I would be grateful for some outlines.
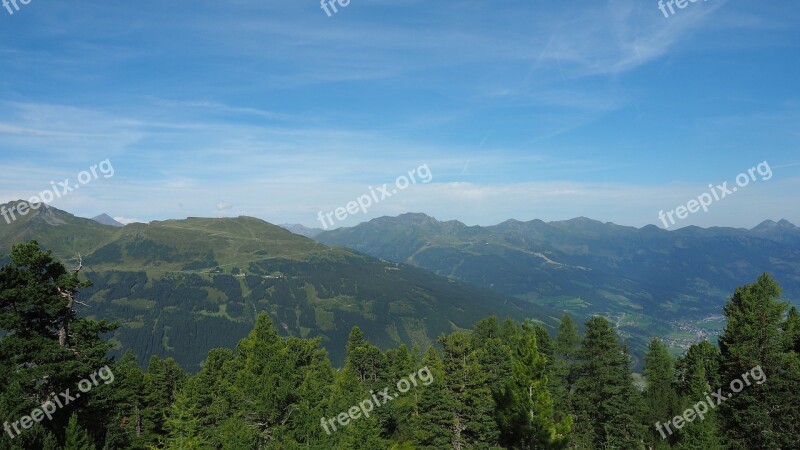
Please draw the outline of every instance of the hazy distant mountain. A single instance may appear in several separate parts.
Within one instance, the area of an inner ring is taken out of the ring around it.
[[[292,232],[292,233],[307,237],[312,238],[320,233],[324,231],[324,230],[317,228],[309,228],[303,225],[299,224],[280,224],[279,226]]]
[[[252,329],[257,312],[267,311],[285,334],[306,337],[320,337],[335,363],[342,363],[347,336],[352,326],[359,326],[372,343],[386,347],[404,343],[427,348],[441,333],[471,326],[476,321],[490,315],[539,318],[550,326],[556,323],[556,313],[526,302],[444,278],[414,267],[377,259],[345,249],[331,248],[258,219],[246,217],[219,219],[193,218],[114,227],[78,217],[51,207],[44,207],[8,225],[0,224],[0,264],[5,262],[11,244],[34,239],[71,266],[80,252],[83,258],[83,274],[95,284],[81,294],[90,307],[80,312],[100,318],[117,319],[123,324],[112,339],[123,349],[132,348],[143,360],[151,355],[172,356],[189,369],[196,370],[211,348],[232,347]]]
[[[767,221],[752,229],[687,227],[676,231],[667,231],[652,225],[637,229],[583,218],[546,223],[540,220],[525,222],[510,220],[494,226],[467,226],[457,221],[442,222],[423,214],[406,214],[396,217],[383,217],[352,227],[323,232],[315,237],[322,243],[346,247],[377,257],[410,264],[499,292],[584,316],[602,314],[616,319],[622,331],[643,346],[651,335],[668,335],[674,344],[686,343],[713,330],[719,322],[713,317],[736,286],[753,281],[762,272],[771,272],[783,285],[785,297],[800,300],[800,229],[787,221]],[[702,318],[711,319],[696,326]]]
[[[121,227],[125,226],[108,215],[104,213],[91,219],[102,224],[117,227]]]

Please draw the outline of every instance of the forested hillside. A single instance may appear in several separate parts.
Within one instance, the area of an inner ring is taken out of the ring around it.
[[[349,250],[329,247],[255,218],[206,219],[194,218],[115,227],[81,219],[47,205],[0,230],[0,263],[6,262],[12,243],[34,239],[70,265],[82,264],[81,274],[93,283],[77,295],[82,313],[90,317],[117,320],[120,324],[111,337],[116,357],[129,348],[138,356],[140,365],[146,365],[148,356],[172,357],[185,369],[195,373],[211,348],[234,346],[254,326],[258,312],[269,311],[282,335],[319,339],[335,364],[342,364],[348,332],[354,325],[361,328],[369,340],[383,349],[402,344],[428,349],[440,333],[467,328],[488,315],[536,318],[551,329],[557,325],[558,313],[525,301],[444,278],[413,266],[380,260]]]
[[[210,350],[198,374],[190,376],[171,358],[152,357],[144,372],[136,363],[138,356],[128,352],[119,361],[106,358],[110,346],[102,337],[115,325],[77,315],[77,293],[89,286],[33,242],[15,246],[9,263],[0,269],[0,327],[5,334],[0,341],[0,418],[6,422],[1,449],[366,449],[634,449],[657,448],[706,449],[798,448],[800,444],[800,400],[796,389],[800,382],[800,313],[778,300],[782,291],[768,274],[735,290],[722,312],[727,322],[718,347],[702,341],[675,361],[658,339],[652,340],[646,359],[644,383],[635,382],[630,356],[611,323],[601,316],[589,319],[582,334],[567,314],[554,335],[537,323],[486,318],[469,329],[439,335],[440,348],[423,351],[402,345],[382,352],[355,326],[343,344],[344,364],[332,364],[319,339],[280,336],[273,313],[261,312],[252,331],[234,347]]]
[[[315,237],[319,242],[353,249],[380,258],[414,265],[439,274],[585,318],[598,314],[612,319],[637,356],[643,354],[652,335],[662,336],[673,351],[685,351],[691,343],[703,338],[714,339],[724,324],[719,312],[730,292],[744,280],[753,279],[763,272],[770,272],[783,281],[787,299],[800,299],[800,229],[787,221],[766,221],[752,229],[714,227],[708,228],[690,227],[669,231],[651,225],[641,228],[629,227],[582,218],[555,222],[509,220],[493,227],[469,226],[457,221],[439,221],[426,215],[409,213],[394,217],[381,217],[352,227],[323,232]]]

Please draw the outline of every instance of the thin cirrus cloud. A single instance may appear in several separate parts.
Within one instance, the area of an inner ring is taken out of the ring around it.
[[[253,215],[280,223],[297,222],[313,227],[317,211],[342,206],[372,186],[387,182],[426,162],[435,178],[376,206],[360,220],[376,215],[419,211],[486,225],[510,218],[563,219],[581,215],[628,224],[656,223],[653,205],[675,206],[709,182],[726,179],[764,159],[782,168],[775,179],[696,219],[701,224],[748,224],[757,219],[741,214],[754,201],[760,219],[799,210],[797,201],[773,186],[791,187],[798,174],[792,155],[800,137],[791,127],[800,106],[791,70],[781,78],[780,64],[797,56],[785,37],[796,32],[793,9],[776,5],[752,6],[724,0],[697,1],[668,19],[657,9],[657,1],[619,0],[569,3],[519,1],[479,3],[468,1],[390,3],[364,0],[329,18],[312,2],[236,2],[198,5],[185,1],[112,6],[92,0],[76,8],[34,3],[0,30],[0,155],[9,175],[0,182],[0,196],[8,201],[37,191],[106,158],[113,161],[117,175],[55,204],[88,217],[102,212],[147,220],[186,216]],[[752,74],[750,61],[756,58],[764,73]]]

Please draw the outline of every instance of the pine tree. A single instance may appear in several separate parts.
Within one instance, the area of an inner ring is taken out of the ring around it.
[[[327,435],[320,426],[320,419],[325,416],[326,402],[330,399],[334,382],[334,371],[329,361],[327,352],[320,347],[320,339],[305,340],[290,338],[285,341],[289,352],[293,357],[291,362],[294,374],[297,378],[292,381],[293,385],[297,386],[294,391],[293,404],[290,408],[290,413],[286,421],[287,428],[283,441],[296,443],[303,448],[326,449],[331,448],[331,441]]]
[[[453,448],[452,444],[455,415],[455,403],[452,393],[445,387],[445,371],[444,366],[435,349],[430,347],[423,361],[424,367],[428,367],[434,380],[427,386],[421,388],[420,398],[418,408],[418,413],[413,420],[413,442],[419,450],[438,450]]]
[[[739,287],[723,309],[727,324],[719,340],[721,355],[720,375],[726,389],[733,380],[744,378],[744,374],[757,368],[766,375],[767,381],[762,384],[752,382],[739,393],[734,393],[718,408],[729,447],[734,449],[757,448],[790,448],[798,443],[798,429],[796,401],[786,401],[796,395],[796,385],[792,389],[792,382],[797,378],[795,353],[785,353],[784,316],[788,305],[778,301],[781,291],[777,283],[765,273],[757,279],[755,283]]]
[[[786,320],[783,325],[784,345],[785,352],[791,352],[800,353],[800,312],[798,312],[797,308],[793,306],[789,311]]]
[[[645,356],[644,374],[647,385],[644,395],[646,408],[646,424],[654,424],[668,421],[680,412],[679,398],[674,385],[675,369],[673,361],[666,346],[658,339],[654,337],[651,341],[648,351]],[[664,437],[654,428],[650,428],[650,445],[656,445],[664,442]],[[667,436],[668,442],[675,442],[677,435]]]
[[[71,414],[65,433],[65,439],[64,450],[95,450],[95,447],[90,438],[88,433],[84,429],[80,427],[76,414]]]
[[[640,395],[634,388],[629,357],[620,344],[613,328],[605,318],[595,317],[586,322],[586,335],[578,355],[581,360],[576,367],[577,380],[575,385],[574,404],[576,418],[575,423],[575,441],[580,448],[612,448],[639,449],[643,448],[643,437],[646,432],[640,422],[643,407]]]
[[[492,316],[481,320],[476,323],[473,328],[470,336],[471,338],[471,344],[473,348],[482,348],[488,340],[495,339],[502,339],[502,331],[497,317]]]
[[[556,422],[571,421],[573,413],[570,392],[574,384],[572,376],[574,363],[580,346],[580,337],[576,326],[568,314],[563,315],[553,346],[554,354],[549,374],[549,385],[554,404],[554,418]]]
[[[469,333],[458,331],[440,338],[444,353],[445,384],[453,397],[454,413],[452,440],[453,448],[485,448],[497,445],[499,430],[493,416],[495,404],[488,383],[486,370],[480,365],[477,353],[471,347]]]
[[[173,358],[161,359],[154,355],[149,362],[148,370],[145,376],[144,393],[145,405],[141,412],[143,435],[144,442],[154,445],[158,442],[159,438],[166,435],[165,424],[166,419],[178,394],[186,381],[187,375]]]
[[[235,378],[232,388],[232,398],[236,409],[235,417],[240,417],[243,421],[242,425],[251,430],[257,435],[261,446],[270,447],[283,435],[288,417],[291,413],[296,396],[295,392],[297,377],[305,374],[296,374],[290,353],[269,316],[264,312],[258,316],[255,328],[237,345],[237,354]]]
[[[681,398],[682,407],[680,409],[684,411],[701,401],[705,401],[707,393],[713,392],[720,386],[719,377],[719,363],[720,353],[718,348],[706,341],[691,345],[684,357],[679,357],[675,363],[677,392]],[[687,424],[677,432],[678,440],[677,448],[688,450],[720,450],[725,448],[716,408],[707,405],[708,410],[703,419],[697,419]]]
[[[330,403],[324,418],[336,419],[341,413],[347,416],[350,409],[364,401],[372,398],[372,393],[376,394],[379,403],[372,405],[373,411],[369,412],[370,417],[361,416],[354,420],[348,417],[343,417],[347,425],[342,425],[338,420],[334,420],[333,424],[329,424],[324,427],[326,433],[330,433],[331,440],[334,444],[334,448],[351,448],[355,449],[386,448],[388,443],[382,436],[382,426],[376,414],[388,405],[381,396],[368,388],[348,364],[336,376]]]
[[[420,386],[416,386],[396,399],[391,404],[391,414],[388,421],[384,425],[386,434],[394,440],[402,442],[411,441],[413,434],[411,421],[417,410],[420,392]],[[417,358],[404,344],[396,349],[391,349],[386,352],[389,368],[389,378],[395,382],[409,376],[412,372],[416,372],[420,366]]]
[[[143,394],[145,390],[145,374],[138,366],[136,357],[131,350],[125,352],[120,360],[114,367],[115,379],[111,396],[114,406],[109,415],[108,431],[105,444],[109,448],[143,448],[145,443],[143,419],[142,415],[146,405]]]
[[[188,399],[188,392],[182,391],[177,394],[164,426],[167,436],[161,448],[164,450],[196,450],[209,447],[204,442],[199,432],[198,424],[199,420],[195,417],[195,413]]]
[[[565,314],[562,318],[561,323],[558,329],[555,345],[555,353],[567,359],[575,358],[579,352],[581,340],[577,327],[569,314]]]
[[[687,423],[678,433],[679,441],[677,448],[684,450],[721,450],[726,449],[719,428],[716,410],[712,407],[706,406],[707,411],[704,417],[698,417],[692,422]],[[709,377],[706,373],[706,365],[704,360],[697,357],[709,351],[701,346],[703,345],[694,344],[687,353],[686,362],[686,380],[687,385],[686,396],[683,400],[683,410],[691,408],[698,402],[705,401],[705,395],[712,390],[708,381]],[[715,348],[706,341],[702,341],[717,353]],[[711,354],[709,358],[714,359],[718,355]]]
[[[182,392],[186,397],[186,402],[197,422],[197,426],[203,441],[214,447],[219,447],[221,443],[220,434],[217,429],[225,420],[234,415],[234,408],[231,395],[234,372],[231,368],[231,363],[235,357],[230,349],[211,349],[199,373],[187,381],[183,388]]]
[[[800,448],[800,403],[798,399],[797,390],[800,385],[800,354],[798,350],[800,327],[800,319],[796,309],[792,307],[786,319],[781,325],[783,333],[783,351],[780,356],[778,376],[772,376],[763,386],[768,386],[770,414],[775,432],[775,439],[781,448]]]
[[[568,418],[558,424],[554,423],[553,401],[547,385],[546,366],[546,358],[538,351],[537,334],[536,329],[530,323],[524,323],[521,329],[520,339],[512,354],[512,374],[497,402],[497,409],[501,432],[501,444],[508,447],[522,449],[563,448],[566,444],[571,422]]]
[[[551,366],[554,360],[556,351],[555,347],[555,343],[551,337],[546,327],[539,323],[534,324],[534,329],[536,336],[538,351],[545,357],[547,366]]]
[[[69,271],[47,251],[42,251],[36,241],[13,246],[9,263],[0,268],[0,340],[0,385],[4,386],[0,398],[0,410],[21,417],[53,397],[52,393],[63,392],[67,389],[75,390],[75,383],[102,367],[110,364],[107,353],[111,347],[101,336],[116,329],[116,325],[103,321],[90,320],[79,316],[76,308],[86,305],[78,299],[80,290],[89,286],[89,281],[80,281],[79,276],[82,267],[80,256],[76,268]],[[69,418],[67,414],[61,413],[41,424],[42,429],[18,438],[26,446],[42,447],[48,431],[61,436]],[[81,415],[87,424],[103,424],[106,411],[86,409]],[[72,402],[72,407],[81,407],[91,401],[101,389],[97,389]],[[98,428],[91,430],[102,437],[104,430]]]
[[[364,392],[373,391],[378,392],[385,387],[393,385],[397,380],[390,379],[390,369],[388,360],[385,354],[377,347],[365,340],[363,333],[357,326],[351,330],[347,344],[345,366],[351,373],[355,374]],[[379,434],[387,438],[396,430],[398,417],[396,408],[400,406],[394,401],[385,404],[375,410],[368,423],[376,422],[376,426],[360,424],[356,427],[350,427],[355,430],[359,429],[364,436],[369,436],[373,428],[380,429]]]

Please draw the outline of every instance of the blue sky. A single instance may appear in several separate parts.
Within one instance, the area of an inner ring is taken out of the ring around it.
[[[658,224],[657,211],[674,209],[755,165],[767,160],[774,173],[680,222],[678,226],[753,226],[766,219],[785,218],[800,225],[800,94],[800,4],[792,0],[767,2],[697,1],[666,19],[653,0],[577,1],[354,1],[329,18],[315,0],[272,1],[52,2],[33,0],[12,15],[0,8],[0,201],[27,198],[107,158],[113,163],[114,177],[97,179],[51,203],[82,217],[105,213],[128,220],[250,215],[274,222],[320,226],[316,213],[335,209],[425,163],[434,175],[431,183],[419,183],[338,224],[351,225],[375,217],[413,211],[472,224],[494,224],[509,218],[558,220],[581,216],[628,225]]]

